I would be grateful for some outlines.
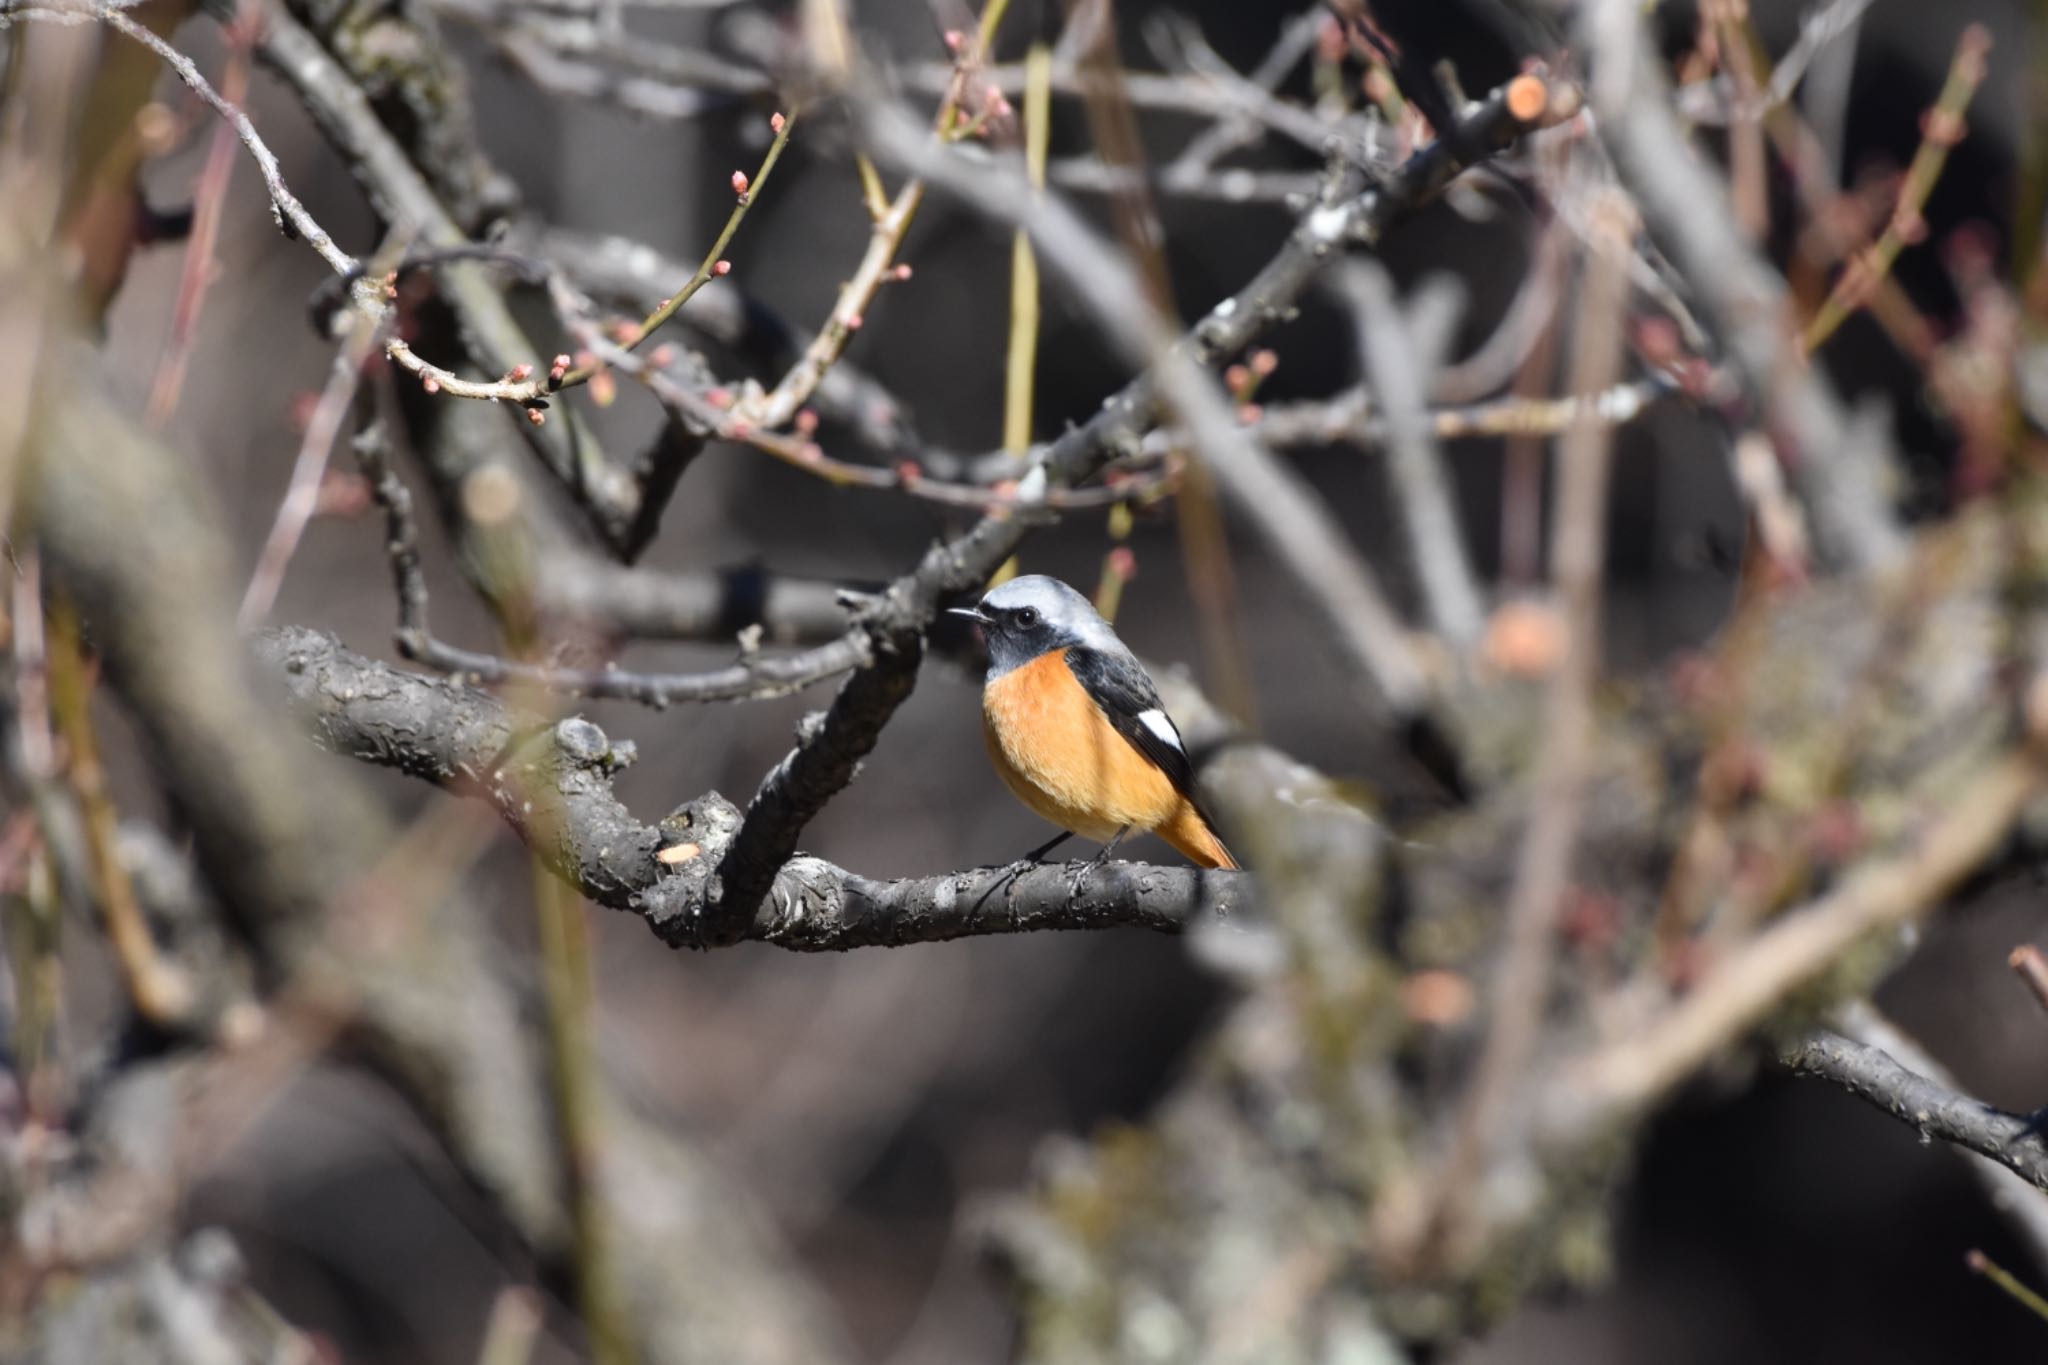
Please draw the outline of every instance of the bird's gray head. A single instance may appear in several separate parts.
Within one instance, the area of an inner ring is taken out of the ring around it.
[[[955,608],[953,613],[970,618],[982,626],[988,644],[991,679],[1053,650],[1079,645],[1109,652],[1123,652],[1123,647],[1113,631],[1084,596],[1065,583],[1042,574],[1016,577],[986,594],[977,608]]]

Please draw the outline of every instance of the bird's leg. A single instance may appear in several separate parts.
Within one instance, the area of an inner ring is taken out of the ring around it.
[[[1079,865],[1069,884],[1070,896],[1079,894],[1089,874],[1105,863],[1119,844],[1131,831],[1131,826],[1127,825],[1118,830],[1094,856]]]
[[[1020,861],[1029,864],[1041,863],[1045,855],[1073,836],[1070,831],[1062,831],[1053,838],[1044,844],[1026,854]]]

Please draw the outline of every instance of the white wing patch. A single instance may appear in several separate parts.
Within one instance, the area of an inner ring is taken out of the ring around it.
[[[1184,748],[1176,729],[1164,711],[1154,707],[1139,714],[1138,721],[1160,740],[1175,750],[1184,752]]]

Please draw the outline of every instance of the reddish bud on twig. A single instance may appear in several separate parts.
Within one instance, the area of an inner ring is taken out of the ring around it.
[[[2019,975],[2044,1008],[2048,1008],[2048,961],[2037,947],[2031,944],[2023,944],[2012,950],[2008,960],[2009,964]]]
[[[1576,887],[1567,892],[1558,928],[1561,934],[1579,948],[1600,951],[1611,947],[1621,935],[1625,920],[1621,907],[1612,896],[1586,887]]]
[[[1808,842],[1815,859],[1830,866],[1843,864],[1867,842],[1867,832],[1860,813],[1852,803],[1836,799],[1824,804],[1810,819],[1807,832]]]
[[[1469,1018],[1476,1004],[1476,992],[1468,980],[1457,973],[1442,969],[1427,969],[1411,976],[1402,982],[1400,992],[1404,1012],[1414,1023],[1437,1028],[1450,1028]]]
[[[730,274],[732,267],[730,261],[725,259],[721,259],[713,265],[713,274],[723,276]]]
[[[514,366],[506,375],[507,380],[511,382],[522,382],[530,378],[533,373],[533,365],[523,362]]]
[[[1241,393],[1247,386],[1250,379],[1250,372],[1244,364],[1234,363],[1226,368],[1224,375],[1226,388],[1233,393]]]
[[[732,173],[731,180],[732,189],[737,193],[743,195],[748,192],[750,181],[745,172],[741,170],[736,170]]]
[[[898,281],[906,281],[912,278],[913,271],[911,266],[906,263],[898,263],[892,271],[893,278]]]
[[[1656,365],[1671,365],[1683,358],[1682,337],[1675,323],[1668,318],[1659,316],[1640,319],[1634,326],[1635,340],[1645,359]]]
[[[943,39],[949,50],[957,54],[962,50],[965,40],[965,34],[959,29],[949,29],[944,32]]]
[[[1277,354],[1271,348],[1262,348],[1250,354],[1249,361],[1251,371],[1262,378],[1270,376],[1277,370],[1278,362]]]
[[[440,382],[432,375],[423,376],[422,383],[423,390],[430,395],[437,394],[441,388]]]
[[[330,469],[324,473],[316,494],[314,516],[324,518],[351,519],[367,511],[373,498],[368,480],[354,473]]]
[[[1548,88],[1541,78],[1532,74],[1523,74],[1510,81],[1505,92],[1505,104],[1508,111],[1515,119],[1524,124],[1533,123],[1543,115],[1549,100]]]
[[[673,347],[665,343],[653,349],[648,358],[649,363],[657,368],[665,368],[673,362],[675,354]]]
[[[708,403],[721,410],[730,407],[733,401],[733,395],[729,389],[722,387],[714,387],[706,392],[705,397]]]
[[[1482,653],[1489,665],[1508,675],[1535,678],[1549,675],[1563,660],[1566,643],[1564,623],[1554,608],[1543,602],[1509,601],[1497,608],[1487,624]]]
[[[1925,140],[1938,145],[1953,146],[1962,141],[1967,131],[1966,123],[1961,115],[1937,107],[1925,111],[1921,119],[1921,130]]]
[[[864,325],[864,316],[856,312],[848,317],[845,324],[848,331],[857,331]]]
[[[1324,14],[1319,20],[1316,37],[1318,59],[1326,64],[1341,61],[1347,54],[1350,47],[1340,22],[1332,15]]]
[[[526,408],[527,420],[533,425],[537,427],[544,425],[546,418],[546,414],[538,408]]]
[[[1129,546],[1115,546],[1106,557],[1106,566],[1111,573],[1126,581],[1136,577],[1136,559],[1134,551]]]
[[[771,129],[775,134],[780,135],[786,127],[786,120],[783,114],[778,111],[771,115],[770,123]]]
[[[807,407],[800,410],[796,415],[794,421],[795,430],[801,435],[808,437],[816,431],[819,424],[818,414],[812,409]]]
[[[923,472],[921,468],[915,461],[903,460],[896,463],[894,468],[899,480],[905,484],[914,483],[923,477]]]
[[[550,382],[559,383],[571,367],[571,357],[566,354],[557,354],[552,360],[549,373]]]

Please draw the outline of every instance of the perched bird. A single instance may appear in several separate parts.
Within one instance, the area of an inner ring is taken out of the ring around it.
[[[1153,832],[1205,869],[1239,867],[1195,799],[1193,766],[1146,670],[1084,596],[1063,582],[1040,574],[1013,579],[985,595],[978,607],[952,609],[982,626],[992,661],[982,695],[987,746],[999,775],[1026,806],[1065,831],[1029,856],[1035,861],[1074,833],[1106,843],[1099,861],[1132,829]]]

